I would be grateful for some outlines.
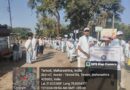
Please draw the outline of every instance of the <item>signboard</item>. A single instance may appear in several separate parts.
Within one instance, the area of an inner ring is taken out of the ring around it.
[[[98,26],[95,27],[95,32],[101,32],[103,28]]]
[[[90,61],[120,61],[122,55],[121,54],[121,48],[119,47],[92,47],[90,50]]]
[[[105,37],[109,37],[114,38],[116,37],[117,29],[103,29],[101,32],[101,38],[100,36],[101,39]]]

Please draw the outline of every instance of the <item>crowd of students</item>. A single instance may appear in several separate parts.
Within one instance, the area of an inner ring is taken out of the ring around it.
[[[96,46],[97,47],[116,47],[120,47],[122,51],[121,60],[122,61],[118,61],[118,63],[120,67],[119,71],[121,72],[121,81],[120,86],[123,88],[125,88],[124,82],[125,84],[125,82],[123,78],[126,76],[124,74],[125,68],[124,68],[126,60],[128,60],[130,57],[130,41],[126,42],[127,41],[123,40],[123,35],[124,35],[122,31],[118,31],[116,37],[114,38],[108,37],[104,37],[99,40],[96,40],[98,39],[91,37],[89,33],[90,29],[88,28],[84,28],[83,32],[83,36],[82,36],[78,39],[75,40],[71,38],[70,39],[66,38],[58,37],[54,39],[43,37],[29,37],[27,41],[25,42],[26,54],[26,61],[27,63],[31,63],[37,59],[38,55],[43,55],[45,46],[46,47],[49,47],[55,49],[64,53],[66,52],[67,56],[72,63],[73,59],[73,58],[77,58],[77,66],[80,67],[85,67],[85,62],[91,57],[90,54],[90,50],[91,48]]]
[[[123,50],[123,54],[122,57],[129,58],[130,58],[130,41],[127,42],[121,38],[123,38],[123,33],[122,31],[118,31],[117,34],[116,38],[112,39],[114,38],[108,37],[104,37],[99,40],[96,39],[89,35],[89,28],[85,28],[83,31],[83,33],[84,35],[80,37],[81,38],[75,40],[72,38],[69,39],[67,38],[58,37],[54,39],[53,37],[53,39],[44,37],[38,37],[34,36],[32,39],[31,35],[26,42],[25,45],[26,50],[27,54],[27,58],[30,64],[32,60],[36,60],[36,58],[39,54],[42,55],[43,55],[43,52],[45,47],[49,47],[60,51],[62,52],[66,52],[67,53],[67,57],[71,60],[70,63],[73,59],[73,57],[77,57],[81,59],[85,59],[86,62],[87,58],[88,60],[90,56],[89,53],[90,55],[90,49],[95,46],[97,47],[112,46],[121,46]],[[84,60],[80,60],[81,62],[78,63],[79,68],[80,67],[84,67],[82,66],[85,65],[82,61],[84,61]]]

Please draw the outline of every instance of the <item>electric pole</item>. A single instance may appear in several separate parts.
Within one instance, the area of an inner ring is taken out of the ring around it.
[[[12,16],[11,11],[10,0],[8,0],[8,9],[10,21],[11,30],[12,28]]]

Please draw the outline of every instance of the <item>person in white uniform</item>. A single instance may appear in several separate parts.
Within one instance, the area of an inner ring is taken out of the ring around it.
[[[31,64],[32,60],[32,37],[29,37],[27,41],[25,42],[26,54],[26,63],[27,63]]]
[[[32,52],[33,50],[32,54],[33,52],[32,56],[33,54],[32,59],[34,61],[36,61],[37,56],[36,58],[37,52],[38,43],[35,35],[32,40]]]
[[[90,56],[89,53],[90,55],[89,51],[90,47],[92,43],[91,43],[93,39],[90,35],[89,37],[90,32],[89,34],[90,30],[89,28],[84,28],[83,33],[84,35],[79,38],[78,47],[79,52],[77,53],[79,53],[78,66],[81,67],[85,67],[85,63],[90,57]]]
[[[69,51],[68,49],[69,58],[70,62],[73,62],[73,58],[76,57],[76,48],[75,48],[73,39],[70,39],[68,45],[68,47]]]
[[[125,81],[126,74],[124,73],[126,73],[125,66],[125,50],[126,42],[122,39],[123,37],[123,32],[122,31],[118,31],[117,33],[117,37],[111,42],[111,46],[120,46],[122,51],[121,60],[119,64],[120,64],[120,70],[119,70],[121,73],[121,75],[117,74],[120,76],[121,76],[120,79],[120,88],[124,90],[125,90],[125,83],[126,79]]]
[[[71,44],[70,40],[72,39],[68,39],[66,42],[66,47],[67,57],[69,60],[70,56],[70,48]]]
[[[125,55],[127,59],[130,59],[130,39],[126,45],[125,50]]]
[[[61,41],[61,51],[64,52],[65,52],[65,40],[63,38]]]
[[[125,40],[121,39],[123,38],[123,32],[122,31],[118,31],[117,33],[117,37],[114,39],[113,40],[111,43],[111,46],[122,46],[124,50],[126,44]]]

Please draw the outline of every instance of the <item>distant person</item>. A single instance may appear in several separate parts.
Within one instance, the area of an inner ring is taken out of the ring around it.
[[[36,61],[37,55],[38,42],[37,38],[36,37],[35,35],[32,40],[32,60],[35,61]]]
[[[64,52],[65,52],[65,40],[63,39],[61,39],[61,51]]]
[[[46,42],[45,39],[47,38],[44,38],[46,37],[42,38],[43,46],[43,51],[42,55],[44,52],[44,50],[46,46]]]
[[[21,61],[22,57],[22,46],[21,48],[22,44],[23,43],[18,43],[19,51],[19,58]]]
[[[57,38],[56,43],[56,50],[60,50],[60,42],[59,38]]]
[[[73,59],[76,55],[75,51],[76,51],[74,44],[74,42],[72,38],[70,40],[69,38],[68,46],[67,46],[69,50],[68,50],[70,62],[72,63],[73,61]]]
[[[26,54],[26,63],[31,64],[32,62],[32,50],[33,52],[32,47],[32,37],[29,36],[27,41],[25,42]]]
[[[19,59],[19,49],[18,44],[14,43],[13,46],[13,59],[14,61],[18,61]]]
[[[43,38],[41,36],[38,41],[39,43],[39,54],[42,55],[43,55],[43,51],[44,47],[43,42]]]
[[[70,58],[69,49],[70,43],[70,39],[67,39],[66,44],[66,48],[67,56],[68,60]]]
[[[125,55],[128,61],[129,58],[130,60],[130,39],[126,45],[125,51]]]
[[[111,45],[114,46],[122,46],[124,50],[126,43],[124,39],[123,41],[123,35],[124,35],[122,31],[118,31],[115,39],[112,40]]]
[[[110,45],[111,43],[111,39],[109,37],[105,37],[101,39],[100,47],[101,45],[101,47],[112,46]]]

